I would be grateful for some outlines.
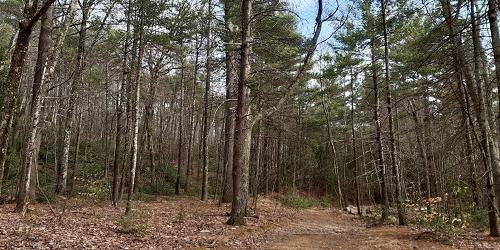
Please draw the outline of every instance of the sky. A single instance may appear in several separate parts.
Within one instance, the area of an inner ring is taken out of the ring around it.
[[[289,3],[295,13],[299,16],[298,25],[298,29],[300,33],[306,37],[311,37],[314,31],[315,19],[317,12],[317,0],[284,0]],[[322,32],[320,37],[320,41],[324,40],[330,36],[334,29],[334,26],[338,24],[338,23],[327,22],[323,24]],[[334,0],[323,0],[323,16],[334,11],[337,6],[337,2]],[[348,4],[348,0],[338,0],[338,3],[340,6],[339,10],[345,10]],[[326,44],[322,44],[319,49],[324,49]]]

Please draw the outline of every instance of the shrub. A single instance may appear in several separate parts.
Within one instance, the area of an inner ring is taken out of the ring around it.
[[[424,213],[417,215],[416,219],[416,223],[433,231],[445,233],[449,235],[456,235],[458,232],[458,228],[454,226],[455,221],[456,223],[456,218],[452,218],[446,214],[437,212],[430,213]]]
[[[186,216],[185,212],[185,208],[184,205],[181,204],[179,207],[179,209],[176,216],[176,222],[181,223],[183,223]]]
[[[464,208],[459,211],[455,212],[455,216],[461,219],[462,225],[475,228],[483,228],[487,226],[488,226],[488,211],[485,209],[475,206],[469,206]]]
[[[118,219],[117,224],[118,228],[118,232],[125,234],[135,234],[142,233],[146,230],[146,226],[142,220],[141,219],[141,214],[137,211],[133,211],[128,214],[122,216]]]
[[[280,198],[280,201],[284,206],[292,208],[303,209],[308,208],[314,206],[316,202],[310,199],[304,197],[296,196],[292,196],[284,196]]]

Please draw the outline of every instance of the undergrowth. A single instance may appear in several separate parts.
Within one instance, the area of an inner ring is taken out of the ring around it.
[[[317,199],[309,198],[297,195],[286,195],[280,197],[279,200],[284,206],[291,208],[300,209],[304,209],[312,207],[330,207],[332,206],[330,197],[325,196],[320,199]]]
[[[146,225],[142,219],[141,220],[142,217],[140,212],[136,210],[137,211],[133,211],[126,215],[121,216],[117,221],[118,231],[119,232],[125,234],[137,234],[144,233],[147,228]]]

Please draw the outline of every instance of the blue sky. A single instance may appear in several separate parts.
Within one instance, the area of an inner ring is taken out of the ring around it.
[[[311,37],[313,32],[315,22],[315,18],[317,13],[317,0],[284,0],[289,3],[293,11],[299,15],[298,30],[306,37]],[[334,29],[335,23],[327,22],[329,23],[324,23],[320,40],[325,39],[330,36]],[[335,0],[323,0],[324,14],[330,13],[335,9],[337,4]],[[345,10],[348,4],[348,0],[338,0],[338,4],[340,5],[340,10]]]

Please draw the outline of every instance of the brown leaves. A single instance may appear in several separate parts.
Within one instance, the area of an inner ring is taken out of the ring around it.
[[[83,249],[164,249],[195,248],[199,247],[212,248],[223,246],[238,247],[254,247],[259,244],[257,239],[260,233],[266,230],[271,222],[266,219],[248,218],[248,226],[242,227],[234,227],[224,224],[227,219],[226,212],[230,210],[229,205],[218,206],[215,202],[203,202],[191,197],[169,198],[156,202],[135,202],[139,217],[132,223],[139,223],[145,227],[140,233],[125,234],[120,231],[119,221],[123,214],[123,206],[118,209],[113,208],[108,202],[94,203],[87,199],[70,199],[62,202],[67,202],[65,214],[59,219],[59,215],[54,215],[46,205],[40,204],[34,204],[25,218],[13,213],[13,205],[5,205],[0,207],[0,249],[24,248],[47,249],[60,249],[64,248]],[[278,205],[269,200],[264,200],[259,208],[261,217],[278,221],[288,213]]]

